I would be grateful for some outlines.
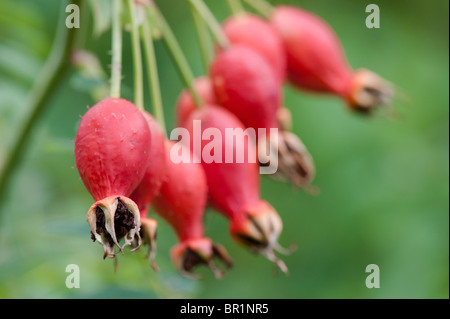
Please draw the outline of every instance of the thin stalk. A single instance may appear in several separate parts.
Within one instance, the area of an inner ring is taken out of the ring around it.
[[[230,8],[233,15],[237,15],[242,13],[246,11],[245,10],[240,0],[227,0],[228,5]]]
[[[128,3],[130,14],[132,28],[131,29],[132,51],[134,72],[133,70],[134,78],[134,103],[140,110],[144,110],[144,104],[143,81],[143,76],[142,57],[140,44],[139,33],[139,28],[137,19],[136,14],[136,6],[134,0],[128,0]]]
[[[159,80],[158,69],[152,35],[152,27],[151,23],[149,19],[144,19],[142,29],[142,37],[144,45],[145,55],[147,63],[147,74],[149,79],[150,89],[152,100],[153,108],[153,112],[156,120],[159,124],[164,133],[167,134],[166,129],[165,123],[163,106],[162,102],[160,84]]]
[[[229,42],[225,34],[222,29],[220,24],[212,13],[202,0],[189,0],[191,5],[196,11],[204,20],[207,24],[211,31],[211,32],[218,43],[222,48],[226,48],[229,46]]]
[[[152,15],[153,21],[157,21],[165,43],[172,58],[183,81],[185,85],[189,90],[193,97],[196,105],[200,107],[203,103],[202,101],[193,87],[194,77],[193,73],[183,52],[176,39],[172,30],[162,14],[156,6],[152,5],[151,7],[147,7],[147,10],[149,10],[149,14]]]
[[[203,65],[205,72],[207,73],[209,69],[209,65],[212,59],[213,53],[212,39],[211,38],[207,26],[205,22],[198,13],[198,12],[191,7],[191,10],[196,30],[199,40],[202,57]]]
[[[66,18],[65,8],[70,1],[62,1],[61,13],[57,27],[57,33],[50,53],[40,73],[37,77],[27,98],[26,105],[28,105],[28,110],[18,129],[13,136],[15,137],[11,143],[11,150],[7,155],[5,161],[0,170],[0,203],[10,179],[20,163],[31,132],[35,126],[38,119],[49,105],[49,101],[62,81],[70,65],[70,55],[74,46],[75,34],[78,29],[74,28],[70,29],[65,26],[64,22]],[[76,5],[80,5],[81,0],[74,0],[70,2]],[[0,204],[0,211],[2,206]]]
[[[262,15],[263,17],[267,18],[271,16],[273,10],[273,6],[268,2],[265,0],[242,0],[245,2],[251,7],[258,13]]]
[[[121,94],[121,81],[122,59],[122,28],[121,23],[122,1],[120,0],[114,0],[113,4],[112,17],[112,51],[111,74],[111,84],[110,93],[111,97],[115,98],[119,98]]]

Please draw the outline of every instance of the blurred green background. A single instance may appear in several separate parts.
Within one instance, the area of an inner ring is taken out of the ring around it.
[[[87,105],[96,104],[87,91],[93,86],[74,71],[69,72],[34,129],[22,161],[10,182],[0,208],[0,298],[449,298],[449,70],[448,1],[387,1],[285,0],[271,2],[297,5],[318,14],[331,24],[340,37],[352,67],[368,67],[397,85],[399,93],[394,103],[397,115],[389,117],[364,118],[350,113],[337,98],[305,94],[285,86],[285,103],[292,111],[295,131],[305,142],[315,159],[317,170],[316,186],[320,188],[320,195],[313,196],[262,176],[262,197],[271,203],[283,218],[284,228],[280,241],[283,246],[296,242],[299,250],[284,259],[291,274],[274,276],[272,263],[234,244],[228,236],[227,221],[209,209],[204,219],[207,234],[225,246],[235,261],[235,265],[223,280],[217,280],[205,269],[198,269],[204,278],[198,282],[183,278],[174,271],[167,251],[177,242],[173,232],[163,221],[159,225],[157,262],[162,270],[159,274],[152,271],[145,258],[145,249],[118,257],[118,273],[114,272],[113,261],[102,259],[102,247],[91,241],[85,215],[92,201],[74,168],[73,141],[80,114],[84,114]],[[7,152],[19,122],[27,111],[26,96],[49,52],[62,8],[57,0],[1,0],[0,5],[0,163]],[[196,75],[204,74],[197,37],[186,0],[156,0],[172,27]],[[173,128],[173,106],[183,85],[163,43],[157,42],[156,48],[168,130]],[[110,61],[110,32],[94,37],[92,18],[88,10],[83,12],[80,45],[96,54],[107,72]],[[123,97],[132,99],[132,65],[129,34],[124,33]],[[367,29],[365,7],[370,3],[379,4],[381,11],[381,29]],[[378,264],[381,272],[381,288],[368,290],[365,285],[367,264]],[[67,264],[77,264],[80,268],[80,289],[68,289],[65,284]],[[206,0],[220,22],[231,13],[224,0]],[[146,102],[151,100],[146,91]]]

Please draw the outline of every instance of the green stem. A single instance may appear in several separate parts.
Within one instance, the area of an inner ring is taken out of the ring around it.
[[[242,0],[245,2],[257,12],[263,16],[263,17],[268,18],[270,17],[273,11],[273,7],[270,3],[265,0]]]
[[[152,33],[152,26],[148,18],[144,18],[142,29],[142,37],[144,44],[145,53],[147,64],[147,72],[149,79],[150,86],[150,90],[152,98],[153,109],[155,118],[159,124],[164,133],[167,134],[166,129],[165,123],[163,106],[162,102],[160,84],[159,80],[158,69],[153,42]]]
[[[0,197],[5,196],[5,191],[11,177],[20,163],[22,157],[31,132],[35,125],[38,119],[49,105],[49,101],[62,81],[70,63],[70,55],[73,49],[75,37],[76,28],[68,29],[65,25],[66,14],[64,9],[70,1],[63,1],[61,8],[61,15],[58,22],[57,33],[50,53],[27,98],[28,111],[14,135],[15,138],[12,142],[11,150],[8,154],[0,171]],[[72,0],[71,3],[80,5],[81,0]]]
[[[209,69],[209,65],[213,55],[213,50],[212,41],[205,22],[197,12],[191,6],[191,11],[199,40],[201,51],[203,64],[205,72],[207,73]]]
[[[151,7],[147,7],[150,12],[148,13],[152,15],[153,21],[157,21],[165,43],[185,85],[189,90],[192,95],[197,106],[201,106],[203,103],[195,90],[193,86],[194,80],[194,76],[185,56],[176,39],[173,32],[164,17],[156,6],[152,5]]]
[[[237,15],[242,13],[246,11],[245,10],[240,0],[227,0],[228,5],[230,8],[233,15]]]
[[[135,104],[140,110],[144,110],[144,104],[143,81],[143,74],[142,59],[140,43],[139,34],[139,28],[137,19],[136,14],[136,6],[134,0],[128,0],[132,28],[131,29],[132,51],[133,56],[134,76],[134,100]]]
[[[202,0],[189,0],[191,5],[196,11],[204,20],[207,24],[211,31],[211,32],[218,43],[223,49],[229,47],[229,42],[225,34],[222,29],[220,24],[212,13]]]
[[[111,74],[111,84],[110,93],[111,97],[115,98],[119,98],[121,94],[121,80],[122,58],[122,31],[121,20],[122,4],[121,0],[114,0],[113,4],[112,17],[112,51]]]

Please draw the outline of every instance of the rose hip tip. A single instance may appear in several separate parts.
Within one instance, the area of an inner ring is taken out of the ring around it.
[[[196,250],[190,247],[186,248],[182,256],[181,266],[179,272],[186,277],[196,279],[200,279],[202,276],[192,273],[193,269],[199,265],[206,265],[213,273],[216,278],[220,279],[224,277],[226,273],[225,270],[221,269],[215,264],[214,259],[216,258],[223,262],[227,268],[231,268],[234,264],[222,246],[216,244],[212,244],[212,250],[210,255],[203,255],[203,253]]]
[[[122,196],[111,196],[93,204],[87,214],[87,220],[91,230],[91,237],[93,241],[98,241],[104,248],[104,253],[103,258],[115,258],[116,254],[123,253],[123,249],[127,246],[132,246],[131,252],[137,250],[141,245],[141,239],[139,233],[141,227],[139,210],[134,202],[127,198]],[[118,242],[124,238],[124,244],[121,246]],[[118,246],[118,251],[114,252],[114,246]]]

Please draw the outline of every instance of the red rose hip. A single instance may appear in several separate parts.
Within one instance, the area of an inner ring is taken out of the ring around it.
[[[287,57],[288,75],[292,83],[299,88],[321,93],[331,93],[342,97],[349,105],[351,109],[366,114],[376,106],[388,104],[393,96],[393,91],[391,85],[374,73],[364,69],[353,71],[348,63],[340,41],[334,31],[327,23],[317,16],[305,10],[291,6],[279,6],[274,9],[270,21],[278,32],[283,40]]]
[[[281,84],[286,79],[287,67],[286,57],[282,40],[277,32],[270,23],[255,15],[246,13],[230,17],[223,24],[223,29],[228,39],[233,46],[237,44],[247,46],[260,54],[268,63],[271,67],[277,80]]]
[[[174,142],[166,141],[166,177],[158,195],[153,202],[153,206],[156,212],[166,220],[173,228],[177,235],[179,242],[171,251],[171,256],[177,270],[182,274],[189,277],[195,277],[192,273],[193,269],[198,265],[205,264],[213,271],[216,277],[221,277],[225,274],[215,266],[213,260],[216,256],[229,267],[233,264],[223,247],[212,242],[212,240],[204,236],[203,219],[205,209],[207,202],[208,190],[206,178],[201,164],[192,162],[190,150],[186,148],[182,152],[183,157],[180,162],[175,162],[171,159],[170,154]]]
[[[256,147],[253,140],[243,136],[245,128],[239,119],[227,110],[217,106],[208,105],[193,112],[183,126],[189,133],[191,140],[179,142],[188,143],[192,150],[196,152],[193,139],[195,137],[196,123],[200,123],[201,134],[208,130],[215,131],[215,136],[220,139],[213,143],[219,143],[221,150],[214,149],[214,153],[218,152],[219,156],[212,161],[206,160],[203,153],[208,149],[209,141],[202,139],[201,146],[195,154],[201,161],[208,184],[209,200],[213,206],[230,220],[230,233],[233,239],[254,251],[260,253],[278,265],[283,272],[288,272],[285,264],[275,256],[274,250],[279,250],[278,239],[282,229],[282,220],[271,205],[260,198],[260,187],[259,166],[256,158],[252,158],[256,153]],[[236,134],[235,143],[228,142],[226,136],[231,130]],[[243,152],[243,161],[237,161],[238,152]],[[226,154],[235,154],[235,159],[229,161]]]
[[[282,101],[282,92],[274,76],[271,68],[261,55],[249,47],[242,45],[232,45],[231,47],[220,52],[215,58],[211,65],[210,71],[210,75],[216,97],[220,105],[226,108],[238,117],[246,127],[251,127],[256,121],[262,127],[277,127],[276,113]]]
[[[97,240],[104,248],[104,257],[115,258],[114,246],[118,246],[121,252],[126,245],[132,245],[136,250],[141,244],[139,233],[141,224],[139,208],[129,197],[140,182],[145,172],[149,158],[151,135],[147,122],[138,109],[130,102],[123,99],[107,98],[90,108],[82,118],[77,131],[75,142],[75,153],[76,167],[85,186],[96,202],[92,205],[87,214],[87,220],[90,226],[93,240]],[[125,242],[121,247],[119,241],[124,238]]]
[[[151,147],[149,150],[149,162],[145,173],[140,183],[130,197],[137,205],[140,211],[141,223],[141,231],[143,240],[148,246],[148,256],[152,267],[156,270],[159,270],[155,262],[156,246],[156,239],[157,221],[148,217],[148,210],[153,200],[159,192],[166,174],[165,134],[153,116],[144,110],[143,114],[148,124],[151,134]]]
[[[308,186],[314,177],[314,164],[312,158],[301,140],[294,134],[284,129],[289,125],[280,120],[286,117],[286,108],[281,107],[282,94],[281,87],[277,82],[269,65],[260,55],[253,50],[243,45],[234,45],[219,53],[212,63],[210,73],[212,83],[218,102],[241,120],[245,127],[253,128],[257,133],[259,129],[265,129],[266,134],[258,134],[258,149],[260,153],[260,159],[266,158],[265,144],[270,147],[269,140],[273,148],[270,157],[264,162],[277,161],[279,165],[276,175],[288,180],[294,185],[298,187]],[[271,135],[271,129],[280,129],[276,135]]]

